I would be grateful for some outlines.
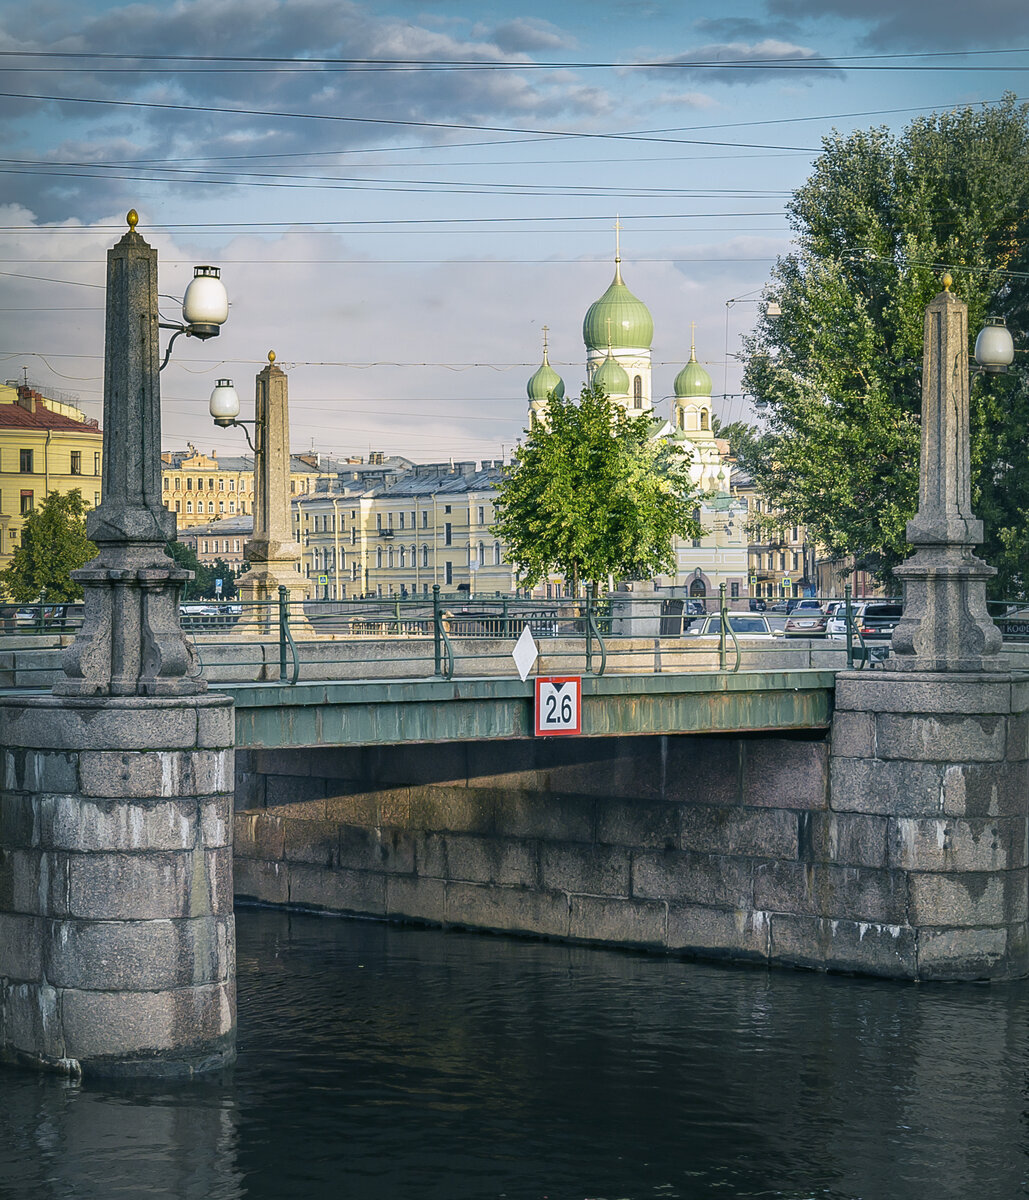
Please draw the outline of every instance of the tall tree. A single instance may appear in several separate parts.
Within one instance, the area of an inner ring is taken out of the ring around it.
[[[518,568],[521,584],[532,587],[554,570],[569,580],[599,583],[610,575],[620,578],[648,578],[657,573],[675,570],[673,539],[700,536],[700,526],[692,515],[697,499],[686,459],[671,443],[654,440],[649,416],[631,417],[600,390],[586,386],[578,399],[550,395],[545,419],[533,422],[501,484],[493,530],[506,544],[508,557]]]
[[[811,176],[787,206],[798,248],[777,263],[767,295],[778,302],[782,315],[764,317],[747,343],[746,388],[769,406],[769,435],[746,462],[773,503],[836,554],[850,555],[885,578],[908,554],[904,525],[916,510],[924,307],[938,290],[945,266],[955,277],[954,289],[968,305],[972,338],[988,315],[1005,316],[1018,343],[1029,329],[1029,287],[1019,273],[1029,268],[1029,108],[1010,97],[991,109],[967,108],[917,119],[898,137],[881,128],[828,138]],[[976,378],[971,405],[973,507],[987,527],[982,555],[1000,569],[995,590],[1011,594],[1029,587],[1029,388],[1023,376]]]
[[[12,560],[0,575],[0,584],[9,597],[18,602],[33,602],[39,599],[62,604],[82,597],[82,589],[70,578],[70,572],[83,566],[97,555],[97,548],[86,536],[84,516],[89,506],[78,488],[67,493],[49,492],[39,507],[26,515],[22,528],[20,542],[14,551]]]

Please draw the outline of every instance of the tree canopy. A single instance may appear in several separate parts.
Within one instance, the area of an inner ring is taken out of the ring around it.
[[[38,508],[26,513],[19,544],[14,550],[12,560],[0,575],[0,583],[8,596],[16,602],[30,603],[39,600],[61,603],[82,598],[82,589],[71,579],[70,572],[83,566],[97,555],[97,548],[86,536],[84,516],[89,507],[79,488],[64,494],[54,491],[48,494]]]
[[[968,108],[918,118],[899,136],[881,128],[828,137],[812,174],[787,206],[797,249],[777,262],[767,296],[779,304],[781,315],[763,317],[746,346],[745,388],[769,406],[767,435],[747,442],[741,459],[775,506],[808,529],[831,553],[850,556],[885,579],[909,551],[904,527],[917,505],[924,306],[940,289],[945,267],[954,275],[954,291],[968,304],[971,339],[989,316],[1005,316],[1018,346],[1029,329],[1029,281],[1016,273],[1029,271],[1029,108],[1009,96],[997,107]],[[1023,375],[979,376],[971,388],[972,506],[986,527],[982,555],[999,569],[997,592],[1019,594],[1029,585],[1029,387]]]
[[[675,572],[673,539],[699,537],[701,528],[692,515],[697,499],[685,456],[669,442],[653,440],[651,416],[630,417],[600,389],[585,386],[578,399],[550,395],[544,420],[535,420],[502,480],[493,530],[503,540],[523,586],[534,586],[552,572],[561,572],[571,582],[588,581],[598,584],[610,575],[620,578],[648,578],[661,571]]]
[[[184,585],[182,600],[218,597],[215,582],[218,578],[224,582],[220,596],[223,600],[236,596],[236,580],[237,574],[225,559],[219,558],[208,564],[201,562],[192,547],[179,541],[171,541],[166,544],[166,549],[169,555],[180,567],[193,572],[194,578]]]

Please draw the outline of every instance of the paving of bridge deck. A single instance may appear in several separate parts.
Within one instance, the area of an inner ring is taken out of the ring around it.
[[[533,737],[533,680],[490,678],[433,679],[216,685],[216,690],[232,695],[236,704],[237,745],[240,749],[417,743]],[[582,735],[588,737],[696,733],[815,730],[828,728],[832,714],[835,671],[808,670],[583,677]]]

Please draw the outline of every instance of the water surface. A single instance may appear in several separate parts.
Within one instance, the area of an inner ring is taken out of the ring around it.
[[[245,910],[239,912],[239,1061],[225,1078],[178,1088],[77,1084],[27,1073],[0,1072],[0,1196],[14,1200],[113,1200],[124,1197],[386,1200],[693,1200],[774,1197],[792,1200],[939,1200],[1027,1196],[1027,1071],[1029,1067],[1029,985],[903,985],[790,972],[710,966],[664,958],[365,922]]]

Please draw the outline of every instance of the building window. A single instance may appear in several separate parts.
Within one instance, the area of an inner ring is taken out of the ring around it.
[[[101,496],[99,492],[94,492],[94,508],[99,508],[101,500]]]
[[[202,544],[202,553],[209,553],[209,543],[205,540]]]
[[[222,478],[218,478],[218,491],[225,491],[225,480]]]
[[[20,464],[19,469],[20,473],[33,473],[33,459],[34,453],[32,449],[21,449],[19,452],[19,458]]]
[[[202,477],[197,477],[197,490],[202,492],[204,482]]]
[[[214,479],[209,477],[208,482],[208,490],[214,490]]]
[[[246,506],[245,502],[241,501],[240,504],[239,511],[242,515],[246,515]]]
[[[779,570],[786,570],[786,555],[782,551],[779,555]]]
[[[94,452],[94,475],[99,477],[101,469],[101,456],[100,452]]]
[[[738,582],[730,582],[730,599],[738,599],[740,586]]]
[[[391,512],[387,514],[387,521],[388,529],[393,530],[393,513]]]
[[[423,568],[427,568],[429,565],[429,549],[427,545],[423,544],[422,551],[422,564]]]
[[[239,539],[234,539],[234,551],[238,553],[241,549],[241,544]]]
[[[186,506],[186,510],[187,514],[192,514],[193,510],[192,500],[187,500]]]
[[[447,547],[452,545],[452,525],[450,522],[446,522],[444,528],[444,543]]]
[[[356,528],[352,528],[350,532],[351,534],[351,545],[356,545],[357,532]]]
[[[799,554],[796,552],[792,552],[792,568],[795,572],[799,567]]]
[[[20,511],[23,516],[32,511],[34,506],[34,493],[30,490],[22,490],[20,496]]]
[[[73,475],[82,475],[82,456],[81,451],[70,451],[70,473]]]
[[[218,510],[219,514],[225,514],[225,503],[223,500],[219,500],[218,505]]]
[[[485,522],[485,510],[484,506],[478,506],[477,513],[477,521],[479,525],[483,525]]]
[[[445,561],[445,582],[447,585],[451,585],[453,581],[452,561]]]
[[[192,477],[186,477],[186,487],[187,491],[193,491],[193,482]]]
[[[402,531],[405,527],[405,514],[402,510],[399,514],[399,527]]]
[[[381,569],[383,561],[382,547],[377,547],[376,552],[376,567]]]
[[[410,527],[413,531],[416,527],[416,514],[413,510],[410,514]]]
[[[382,513],[376,513],[376,528],[379,533],[382,529]]]
[[[450,514],[451,512],[451,505],[446,505],[445,504],[444,509],[445,514]]]
[[[236,482],[233,478],[228,481],[228,491],[236,491]]]
[[[422,528],[424,529],[428,527],[428,511],[423,509],[422,516]]]
[[[493,550],[493,564],[499,566],[501,563],[501,548],[499,543],[494,543]]]
[[[407,564],[406,551],[405,547],[401,546],[399,552],[399,566],[403,569]],[[403,514],[401,514],[401,518],[403,518]]]
[[[388,551],[388,568],[391,569],[394,567],[394,551],[392,545]]]
[[[485,547],[483,542],[479,542],[478,547],[478,552],[477,556],[478,560],[478,564],[480,567],[485,565]]]
[[[235,507],[235,501],[231,500],[229,502],[229,513],[234,514],[236,510]]]
[[[642,409],[643,405],[642,386],[642,381],[641,376],[636,375],[633,380],[633,397],[635,409]]]
[[[181,514],[181,500],[175,499],[175,511],[177,514]]]
[[[163,477],[163,490],[167,491],[170,490],[170,481],[168,477]]]

